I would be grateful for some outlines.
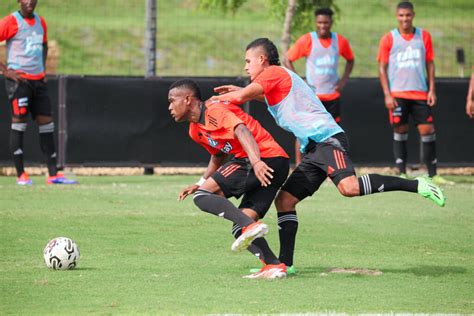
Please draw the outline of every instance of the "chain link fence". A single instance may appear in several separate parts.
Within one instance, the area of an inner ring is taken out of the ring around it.
[[[47,20],[50,46],[49,72],[62,74],[143,76],[145,72],[144,40],[145,26],[145,0],[84,0],[78,1],[66,0],[40,0],[35,11]],[[250,0],[233,15],[217,11],[205,12],[197,10],[198,0],[157,0],[158,10],[156,72],[158,76],[234,76],[245,75],[243,58],[246,45],[256,37],[268,37],[279,45],[283,23],[269,17],[267,0]],[[438,77],[450,77],[469,76],[474,54],[474,0],[415,0],[414,4],[416,14],[415,25],[429,31],[433,37]],[[353,72],[353,77],[377,77],[377,65],[376,58],[380,36],[397,26],[394,9],[399,0],[369,0],[365,1],[335,0],[340,10],[333,28],[349,40],[356,58],[356,65]],[[13,0],[0,2],[0,10],[2,17],[18,9],[18,4]],[[303,73],[304,60],[296,63],[298,72]],[[461,57],[464,52],[464,64],[458,64],[457,57]],[[0,49],[0,58],[4,57],[4,45]],[[293,41],[302,34],[294,34]]]

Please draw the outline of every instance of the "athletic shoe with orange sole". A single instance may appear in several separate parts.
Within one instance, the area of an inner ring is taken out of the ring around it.
[[[248,248],[249,245],[256,239],[262,237],[266,235],[268,231],[268,226],[265,224],[260,222],[256,222],[247,226],[242,229],[242,233],[234,242],[231,247],[231,251],[241,251]]]
[[[65,177],[62,173],[57,173],[57,175],[55,176],[48,176],[46,182],[48,184],[63,184],[68,185],[73,184],[77,184],[77,181],[75,180],[69,179]]]
[[[20,175],[21,176],[16,179],[17,185],[31,185],[33,184],[32,180],[31,180],[26,172],[24,172]]]
[[[249,275],[243,276],[243,278],[254,279],[270,279],[285,278],[287,275],[286,269],[286,265],[282,263],[280,264],[274,265],[268,264],[270,265],[265,265],[260,271]]]

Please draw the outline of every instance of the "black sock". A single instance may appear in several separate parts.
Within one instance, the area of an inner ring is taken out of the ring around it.
[[[428,135],[425,135],[421,136],[421,138],[423,146],[422,146],[424,161],[426,164],[428,171],[428,172],[429,177],[433,177],[437,174],[437,170],[436,147],[436,134],[432,134]]]
[[[24,132],[27,126],[27,123],[12,123],[11,127],[10,136],[10,148],[13,160],[17,174],[19,178],[24,171],[23,148],[23,142]]]
[[[367,195],[377,193],[392,191],[404,191],[416,193],[417,192],[418,182],[417,180],[411,180],[400,178],[401,177],[386,176],[375,174],[368,174],[360,177],[358,179],[360,191],[360,195]]]
[[[50,176],[56,176],[57,172],[56,155],[54,139],[54,123],[53,122],[46,124],[39,126],[40,139],[40,143],[41,149],[43,153],[46,157],[47,161],[48,172]]]
[[[277,213],[278,217],[279,236],[280,242],[280,249],[279,260],[283,263],[288,266],[292,266],[295,246],[295,240],[297,232],[298,226],[298,221],[296,211],[291,211],[289,212],[281,212]]]
[[[264,260],[265,264],[280,264],[280,262],[276,256],[270,248],[266,240],[262,237],[255,239],[252,243],[252,245],[254,245],[260,249],[262,253],[263,257],[262,260]]]
[[[403,134],[395,133],[394,132],[393,150],[397,167],[398,167],[400,173],[402,173],[406,174],[406,170],[407,150],[407,145],[408,133]]]
[[[248,226],[255,221],[245,214],[224,197],[212,193],[204,190],[198,189],[194,194],[194,203],[203,211],[218,216],[223,217],[242,227]]]
[[[253,243],[246,249],[250,252],[258,258],[258,259],[263,261],[264,263],[265,261],[265,259],[262,250],[257,246]],[[232,226],[232,230],[231,232],[235,239],[237,239],[242,233],[242,228],[239,226],[235,224]]]

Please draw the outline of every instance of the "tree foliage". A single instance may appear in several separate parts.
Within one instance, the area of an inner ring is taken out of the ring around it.
[[[328,7],[334,10],[335,12],[334,18],[337,19],[337,16],[340,11],[334,0],[296,0],[296,10],[291,23],[291,33],[293,37],[297,36],[303,33],[305,33],[314,29],[314,12],[317,8]],[[234,14],[247,0],[199,0],[199,8],[206,10],[217,9]],[[288,0],[267,0],[270,12],[270,16],[283,23],[288,4]]]

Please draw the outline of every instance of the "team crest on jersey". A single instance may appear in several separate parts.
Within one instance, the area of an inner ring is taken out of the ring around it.
[[[208,141],[209,145],[213,147],[217,147],[219,143],[217,143],[219,142],[213,139],[209,136],[207,136]]]

